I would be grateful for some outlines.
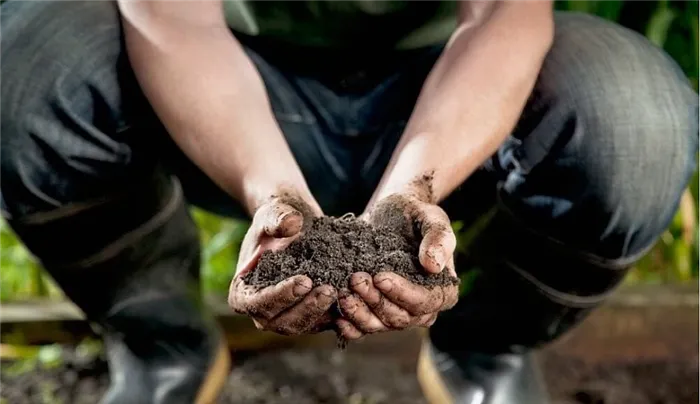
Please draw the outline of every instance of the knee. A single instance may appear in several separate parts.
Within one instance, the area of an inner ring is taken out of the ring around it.
[[[666,162],[670,159],[682,157],[685,163],[694,154],[697,137],[698,99],[681,69],[668,55],[637,33],[617,25],[589,15],[565,14],[557,16],[557,27],[553,46],[543,66],[538,87],[541,96],[552,98],[562,113],[578,126],[581,136],[569,140],[575,142],[590,143],[593,148],[607,148],[599,157],[611,154],[617,157],[637,158],[648,164],[652,162]],[[609,164],[625,164],[622,158],[609,160]]]
[[[554,198],[564,196],[562,220],[559,232],[607,258],[630,257],[650,246],[669,224],[677,207],[682,193],[695,167],[698,135],[698,100],[679,68],[667,55],[638,34],[591,16],[565,14],[558,17],[554,44],[545,62],[536,90],[536,96],[553,105],[561,130],[550,153],[549,174],[538,173],[538,182]],[[548,184],[546,178],[557,178],[558,185]]]
[[[8,214],[22,215],[37,211],[51,209],[70,199],[89,193],[89,188],[100,184],[95,175],[95,160],[101,164],[126,161],[128,157],[123,147],[105,136],[95,135],[98,130],[106,132],[119,129],[121,118],[118,113],[121,93],[117,75],[117,60],[121,54],[119,16],[115,5],[110,2],[27,2],[17,1],[4,4],[2,9],[1,66],[3,77],[0,101],[0,118],[2,133],[0,152],[0,174],[2,178],[2,207]],[[70,190],[64,185],[67,177],[76,173],[91,180]]]
[[[64,90],[62,96],[71,97],[69,86],[80,79],[98,74],[108,65],[104,59],[114,59],[119,52],[120,24],[118,10],[112,2],[101,2],[81,1],[60,3],[54,2],[25,2],[17,1],[6,3],[2,9],[1,48],[3,80],[2,96],[3,118],[13,118],[11,112],[21,108],[27,108],[27,104],[36,104],[35,98],[46,96],[52,91]]]

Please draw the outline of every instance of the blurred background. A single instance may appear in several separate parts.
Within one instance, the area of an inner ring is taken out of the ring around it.
[[[555,6],[561,10],[570,10],[591,13],[617,22],[641,33],[658,46],[665,49],[683,68],[696,91],[698,86],[698,0],[692,1],[558,1]],[[697,170],[683,198],[681,206],[669,229],[664,233],[655,249],[644,258],[627,278],[627,283],[662,284],[684,282],[697,282],[698,272],[698,212],[698,176]],[[202,270],[203,287],[206,292],[217,294],[226,294],[232,276],[239,246],[247,227],[248,222],[223,219],[197,209],[193,209],[194,216],[200,227],[204,254]],[[0,222],[0,301],[7,301],[39,298],[62,299],[62,293],[13,234],[5,222]],[[466,231],[460,223],[454,223],[459,237]]]

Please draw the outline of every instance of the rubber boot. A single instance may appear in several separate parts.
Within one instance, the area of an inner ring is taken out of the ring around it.
[[[621,281],[635,257],[624,261],[608,261],[569,248],[547,237],[530,230],[505,212],[498,212],[470,248],[472,252],[461,265],[471,268],[464,279],[464,290],[457,305],[440,316],[429,332],[429,338],[424,342],[419,359],[418,378],[426,398],[433,404],[463,403],[468,404],[545,404],[549,402],[547,391],[533,355],[535,349],[556,339],[576,326],[595,308],[600,305]]]
[[[181,187],[176,179],[163,175],[155,175],[132,187],[128,192],[103,200],[63,207],[55,211],[9,221],[11,226],[62,288],[66,295],[84,311],[88,319],[96,324],[104,339],[111,379],[110,388],[101,402],[107,404],[202,404],[213,403],[224,384],[229,370],[229,353],[214,318],[207,313],[200,297],[198,282],[200,259],[200,247],[197,229],[186,208]]]

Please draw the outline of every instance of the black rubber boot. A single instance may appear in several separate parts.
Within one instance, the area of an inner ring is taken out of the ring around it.
[[[55,211],[8,221],[31,251],[35,254],[65,292],[101,330],[105,341],[111,378],[111,387],[101,402],[107,404],[203,404],[215,401],[228,373],[230,356],[213,317],[207,314],[201,300],[198,286],[200,255],[198,231],[187,210],[180,185],[175,179],[162,175],[157,175],[133,186],[128,192],[107,199],[79,205],[66,206]]]
[[[418,377],[425,395],[432,404],[462,403],[467,404],[545,404],[549,402],[547,391],[533,357],[533,350],[557,338],[577,325],[614,290],[623,278],[629,265],[636,257],[624,261],[608,261],[571,249],[546,237],[529,230],[506,213],[498,212],[470,249],[471,253],[461,267],[469,266],[471,272],[466,278],[465,290],[455,308],[442,314],[430,330],[430,338],[424,342],[418,366]]]

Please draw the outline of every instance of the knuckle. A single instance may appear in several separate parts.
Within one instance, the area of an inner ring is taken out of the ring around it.
[[[350,317],[354,316],[356,311],[357,311],[357,305],[350,298],[339,301],[339,307],[341,314]]]
[[[264,319],[270,319],[269,312],[270,307],[266,307],[266,304],[247,304],[245,308],[243,309],[246,315],[253,317]]]
[[[407,307],[406,309],[408,312],[415,316],[421,316],[430,313],[432,310],[424,304],[420,303]]]
[[[411,318],[407,314],[399,313],[387,317],[389,318],[385,319],[391,327],[401,329],[409,327],[411,324]]]
[[[342,333],[343,337],[348,340],[357,340],[363,337],[364,335],[363,333],[355,329],[345,329]]]
[[[383,324],[379,322],[370,322],[372,321],[362,324],[361,331],[367,334],[371,334],[376,333],[381,331],[385,328]]]
[[[383,310],[384,307],[386,302],[384,296],[380,295],[375,299],[369,299],[371,300],[365,302],[368,308],[373,311],[378,311]]]
[[[292,326],[288,324],[278,324],[271,330],[277,333],[285,336],[289,336],[294,335],[297,333],[295,328]]]

